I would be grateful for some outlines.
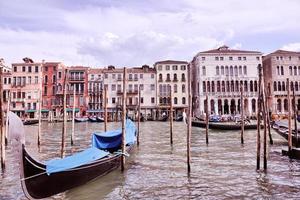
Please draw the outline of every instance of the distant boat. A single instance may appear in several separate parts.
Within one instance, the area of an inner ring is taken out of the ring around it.
[[[32,125],[40,123],[39,122],[39,120],[37,119],[27,119],[23,121],[23,124],[26,125]]]
[[[83,117],[80,118],[79,116],[78,118],[73,119],[76,120],[74,121],[78,123],[81,122],[86,122],[90,119],[89,118]]]
[[[272,128],[280,135],[287,140],[288,140],[288,133],[289,129],[288,128],[288,124],[280,121],[276,121],[272,124]],[[295,131],[296,130],[292,130],[292,142],[294,146],[299,147],[300,147],[300,142],[297,143],[297,138],[298,136],[298,141],[300,141],[300,137],[299,136],[300,131],[298,128],[297,136],[296,138]]]
[[[227,130],[241,130],[241,124],[239,123],[215,122],[209,122],[209,129]],[[206,123],[203,121],[192,121],[192,126],[204,128],[206,127]],[[257,129],[257,124],[244,124],[244,129]]]
[[[163,117],[159,120],[157,121],[163,121],[163,122],[168,120],[168,116],[164,115],[166,116],[161,116]]]
[[[179,121],[177,122],[183,121],[183,116],[179,116],[174,120],[177,121]]]
[[[104,122],[105,121],[104,118],[97,116],[96,118],[97,122]]]
[[[89,117],[88,120],[90,122],[97,122],[97,118],[95,117]]]
[[[92,146],[83,151],[61,159],[55,159],[42,163],[34,159],[27,151],[25,147],[24,129],[21,121],[16,114],[11,113],[9,114],[10,134],[12,139],[19,142],[14,142],[14,148],[17,148],[15,152],[20,154],[20,178],[23,191],[26,197],[30,199],[37,199],[46,198],[84,184],[100,176],[102,176],[117,168],[121,162],[122,153],[120,152],[122,137],[121,129],[119,129],[102,133],[94,133],[92,137]],[[130,152],[134,145],[136,140],[136,128],[133,122],[127,119],[126,124],[126,152]]]

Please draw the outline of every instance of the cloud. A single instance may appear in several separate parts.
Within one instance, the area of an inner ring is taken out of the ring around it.
[[[284,4],[279,0],[258,0],[248,1],[230,0],[226,1],[218,0],[205,1],[201,0],[184,0],[180,1],[172,0],[149,0],[141,1],[137,0],[127,1],[123,0],[107,1],[88,0],[84,1],[50,0],[28,0],[25,7],[21,0],[13,1],[0,1],[0,57],[4,57],[7,63],[20,61],[22,57],[29,56],[36,60],[48,60],[61,61],[69,65],[89,65],[100,66],[112,64],[119,66],[141,65],[146,64],[151,65],[158,60],[169,59],[191,60],[197,52],[210,49],[225,44],[234,48],[244,48],[251,51],[254,45],[256,50],[265,51],[266,43],[262,42],[264,38],[270,40],[270,35],[275,44],[279,47],[283,44],[288,44],[293,48],[292,42],[296,44],[300,41],[298,20],[300,16],[299,10],[300,2],[296,0],[289,0]],[[293,35],[293,41],[288,41],[290,37],[284,38],[287,32]],[[259,40],[252,39],[259,35]]]
[[[291,43],[284,45],[281,49],[289,51],[299,51],[300,53],[300,42],[296,43]]]

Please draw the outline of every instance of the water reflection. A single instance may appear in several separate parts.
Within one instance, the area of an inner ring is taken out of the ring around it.
[[[140,146],[135,148],[133,153],[127,161],[126,169],[123,174],[118,169],[109,174],[95,180],[87,184],[48,199],[200,199],[221,199],[244,198],[255,199],[270,198],[275,199],[298,198],[300,194],[300,163],[294,160],[290,160],[286,157],[282,157],[280,153],[282,145],[286,145],[285,141],[273,133],[274,143],[269,152],[269,160],[267,173],[256,171],[256,131],[246,131],[244,136],[245,144],[240,145],[240,132],[222,131],[209,131],[209,146],[205,142],[205,130],[193,127],[191,144],[192,154],[192,173],[188,176],[186,168],[186,131],[183,123],[174,123],[174,144],[170,147],[169,140],[169,124],[161,122],[146,122],[141,124]],[[39,154],[36,145],[36,138],[37,126],[26,127],[26,142],[30,152],[41,161],[60,156],[61,124],[52,124],[42,123],[42,145]],[[10,155],[12,150],[8,148],[8,168],[6,173],[2,174],[0,186],[0,199],[15,199],[19,196],[23,197],[16,172],[17,168],[14,159]],[[67,154],[82,150],[90,145],[91,132],[103,130],[103,124],[97,123],[77,123],[76,128],[76,134],[75,146],[70,147],[70,132],[67,138]],[[108,129],[119,127],[121,123],[108,123]],[[71,122],[67,130],[71,131]]]

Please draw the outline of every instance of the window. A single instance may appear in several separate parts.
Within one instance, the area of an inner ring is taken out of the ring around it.
[[[178,81],[177,76],[177,74],[173,74],[173,81]]]
[[[17,66],[14,66],[14,72],[17,72]]]
[[[137,92],[138,90],[138,85],[136,84],[134,84],[134,91]]]
[[[116,91],[116,85],[114,84],[111,85],[111,90],[114,91]]]
[[[256,61],[257,59],[259,62],[260,58],[261,57],[256,57]]]
[[[137,81],[138,79],[138,74],[134,74],[134,80]]]
[[[143,74],[140,74],[140,79],[143,79]]]
[[[116,74],[112,74],[112,79],[115,79]]]
[[[22,72],[25,72],[26,70],[26,66],[22,66]]]
[[[121,92],[121,84],[118,84],[117,87],[118,92]]]
[[[59,72],[58,75],[58,76],[60,80],[62,76],[62,72]]]
[[[291,60],[291,56],[289,56],[289,60]]]
[[[108,77],[108,74],[106,72],[104,75],[105,79],[109,78]]]
[[[178,100],[176,96],[174,99],[174,104],[176,105],[178,102]]]
[[[238,60],[241,60],[243,58],[239,57],[238,56]]]
[[[28,82],[28,84],[31,84],[32,83],[31,76],[28,76],[28,80],[27,78]]]
[[[185,93],[186,92],[185,85],[184,83],[182,86],[182,93]]]
[[[203,86],[203,91],[205,94],[206,90],[206,82],[204,80],[202,84]]]
[[[32,67],[30,66],[28,66],[28,72],[32,72]]]
[[[112,104],[115,104],[116,102],[116,98],[114,97],[112,97]]]
[[[116,79],[121,80],[121,74],[118,74],[118,78]]]
[[[228,76],[229,75],[229,71],[228,66],[225,66],[225,75]]]
[[[238,76],[238,69],[236,65],[234,68],[234,72],[235,76]]]
[[[133,78],[132,74],[129,74],[129,80],[132,80]]]
[[[45,86],[44,89],[44,95],[47,95],[47,86]]]
[[[151,78],[154,79],[154,74],[151,74]]]
[[[151,91],[154,91],[155,89],[155,84],[151,84],[150,87]]]
[[[185,65],[181,65],[181,70],[186,70],[186,66]]]
[[[219,59],[219,57],[215,57],[215,60],[218,61]]]
[[[205,61],[205,57],[200,58],[203,60],[201,61]],[[300,57],[299,56],[299,58],[300,58]]]
[[[273,82],[273,91],[277,91],[277,83],[275,82]]]
[[[38,73],[39,71],[39,66],[35,66],[35,72]]]
[[[186,81],[185,76],[184,72],[183,74],[182,72],[181,80],[182,82]]]
[[[224,75],[224,66],[221,66],[221,75]]]
[[[7,78],[4,78],[4,84],[7,84]]]
[[[158,65],[158,70],[161,71],[162,69],[162,65]]]
[[[167,74],[167,78],[166,81],[171,81],[170,76],[170,74]]]
[[[246,59],[247,61],[246,57],[243,57],[244,62]]]
[[[297,66],[294,66],[294,74],[296,77],[297,73]]]
[[[163,81],[162,74],[159,74],[159,81],[162,82]]]
[[[145,98],[141,97],[140,102],[142,105],[144,103],[144,99]]]
[[[151,97],[151,103],[154,104],[155,102],[155,98],[153,97]]]
[[[281,68],[281,75],[284,75],[284,69],[282,65]]]
[[[289,71],[291,77],[293,74],[292,70],[292,66],[289,66]]]
[[[178,68],[178,66],[177,65],[173,65],[172,68],[172,70],[177,70]]]
[[[280,75],[280,68],[281,67],[277,66],[277,75]]]
[[[233,76],[233,66],[230,66],[230,76]]]
[[[206,67],[204,66],[202,66],[202,75],[205,76],[206,74]]]
[[[216,66],[216,74],[218,77],[219,73],[219,66]]]
[[[142,84],[140,84],[140,90],[144,90],[144,85]]]
[[[247,66],[244,66],[244,70],[242,71],[244,71],[244,75],[247,75]]]
[[[35,76],[35,84],[38,84],[39,80],[38,82],[38,76]]]
[[[174,84],[174,93],[177,93],[178,92],[177,88],[177,84]]]
[[[233,60],[233,57],[229,57],[229,60]]]
[[[48,76],[46,74],[44,78],[45,84],[49,83],[48,82]]]
[[[186,98],[184,97],[182,97],[182,104],[186,104]]]
[[[170,66],[168,65],[166,65],[166,70],[170,70]]]
[[[220,60],[223,61],[224,59],[224,57],[220,57]]]

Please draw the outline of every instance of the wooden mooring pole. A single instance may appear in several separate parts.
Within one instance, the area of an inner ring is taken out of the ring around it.
[[[241,144],[244,144],[244,104],[243,89],[243,83],[241,83],[240,88],[241,95],[240,102],[241,100],[240,104],[241,108],[240,106],[241,114]]]
[[[191,86],[190,67],[188,64],[188,116],[187,133],[187,170],[189,174],[191,170],[191,168],[190,164],[191,158],[190,152],[191,142],[191,123],[192,119],[191,115],[192,111],[192,103]]]
[[[296,143],[298,146],[298,134],[297,119],[297,112],[296,103],[295,90],[295,86],[294,84],[293,91],[293,103],[294,119],[294,125],[295,133]]]
[[[41,113],[42,107],[42,88],[40,88],[39,93],[39,98],[38,103],[39,107],[38,114],[38,122],[39,120],[38,127],[38,140],[37,138],[38,149],[40,149],[40,145],[41,141],[40,143],[41,137],[41,120],[42,116],[41,118],[42,112]]]
[[[8,94],[8,99],[7,103],[6,118],[5,133],[5,143],[6,147],[8,143],[8,137],[9,125],[9,121],[8,114],[10,110],[11,95],[9,91]]]
[[[71,140],[71,145],[75,144],[74,143],[75,129],[75,113],[76,109],[75,111],[76,101],[76,88],[74,83],[73,88],[73,105],[72,120],[72,125]]]
[[[106,133],[107,129],[107,88],[108,87],[104,86],[104,107],[105,111],[104,116],[104,130]]]
[[[267,119],[266,108],[265,103],[266,105],[266,100],[264,90],[264,84],[262,84],[261,93],[262,98],[261,96],[262,101],[261,103],[262,109],[262,113],[263,119],[264,125],[263,123],[264,128],[263,143],[263,160],[264,170],[268,169],[267,168]]]
[[[208,132],[209,126],[209,118],[208,103],[208,94],[206,94],[206,102],[205,106],[206,120],[205,119],[206,125],[206,133],[205,131],[206,135],[206,144],[209,144]]]
[[[137,140],[137,144],[139,147],[139,142],[140,128],[140,121],[141,115],[140,117],[141,111],[141,87],[139,84],[138,102],[138,125]]]
[[[261,101],[262,101],[261,97],[262,93],[261,91],[262,73],[262,68],[260,63],[258,66],[259,81],[258,88],[258,101],[257,118],[257,158],[256,169],[259,170],[260,168],[260,159],[261,141],[260,137],[261,121]]]
[[[126,140],[125,142],[126,136],[126,103],[126,73],[126,69],[124,66],[123,75],[123,91],[122,108],[122,149],[121,166],[121,171],[124,171],[125,167],[125,154]]]
[[[66,89],[67,79],[67,75],[68,71],[66,68],[64,76],[63,93],[63,119],[62,134],[61,151],[61,158],[63,158],[65,154],[65,143],[66,127],[67,116],[66,107],[66,99],[67,93]]]
[[[172,91],[172,87],[171,85],[169,86],[170,90],[170,118],[169,116],[170,124],[170,143],[172,146],[173,142],[173,104],[172,100],[173,102]]]
[[[287,92],[288,108],[288,154],[291,155],[292,149],[292,137],[291,122],[291,107],[290,100],[291,102],[290,95],[290,85],[289,78],[287,78],[287,85],[286,83]]]
[[[1,153],[1,167],[3,171],[5,168],[5,159],[6,161],[5,152],[5,135],[3,131],[3,99],[3,67],[1,67],[0,70],[0,134],[1,132],[0,137]]]
[[[270,117],[269,112],[270,108],[269,107],[268,99],[266,90],[264,87],[265,99],[265,109],[267,124],[269,139],[271,145],[273,145],[273,141],[271,131]]]

